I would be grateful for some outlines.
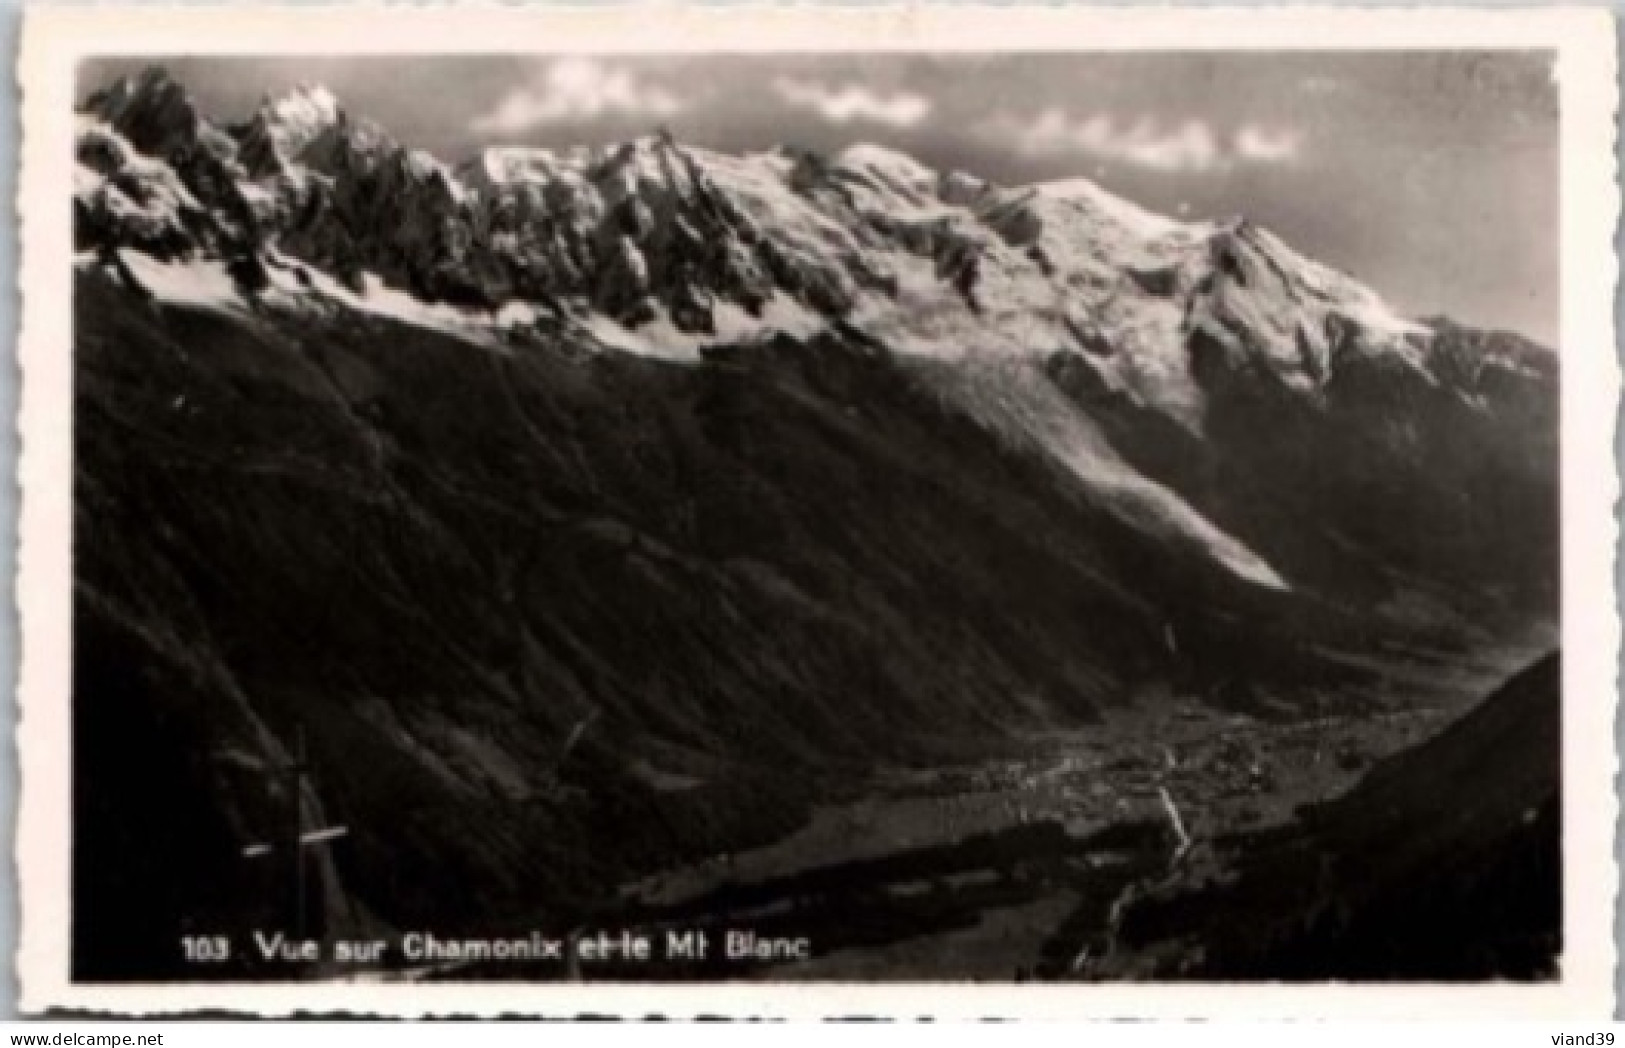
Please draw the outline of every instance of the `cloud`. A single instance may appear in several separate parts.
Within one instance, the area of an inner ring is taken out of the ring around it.
[[[1263,163],[1282,163],[1295,160],[1299,154],[1302,137],[1290,131],[1265,129],[1247,125],[1238,131],[1234,140],[1235,152],[1241,159]]]
[[[666,88],[640,80],[633,72],[589,58],[572,57],[553,60],[532,82],[512,89],[491,111],[475,118],[470,125],[476,133],[513,134],[564,121],[588,120],[608,115],[665,119],[683,110],[685,102]]]
[[[930,99],[916,93],[905,91],[882,95],[863,86],[849,84],[836,89],[822,83],[780,77],[773,82],[773,90],[789,105],[813,111],[830,123],[845,124],[855,121],[865,121],[895,128],[913,128],[928,117],[933,107]]]
[[[1060,108],[1052,108],[1027,121],[1006,115],[995,120],[995,130],[1012,139],[1017,150],[1032,155],[1084,152],[1164,172],[1208,170],[1221,160],[1221,146],[1209,126],[1195,119],[1170,129],[1148,119],[1121,128],[1111,116],[1099,115],[1077,121]]]
[[[1192,119],[1176,124],[1164,124],[1147,117],[1126,124],[1107,114],[1077,120],[1059,108],[1052,108],[1025,120],[1007,113],[994,118],[988,126],[995,135],[1009,141],[1017,151],[1030,155],[1084,153],[1163,173],[1203,173],[1228,171],[1239,163],[1278,164],[1296,160],[1300,149],[1300,136],[1290,131],[1248,125],[1240,129],[1227,144],[1206,121]]]

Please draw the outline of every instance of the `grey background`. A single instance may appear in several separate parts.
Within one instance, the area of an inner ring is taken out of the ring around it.
[[[15,66],[23,0],[0,0],[0,53],[5,53],[8,73],[0,98],[0,198],[5,201],[6,219],[0,225],[0,321],[0,330],[14,341],[18,317],[17,274],[16,183],[19,134],[18,99]],[[0,754],[0,840],[7,842],[8,860],[0,863],[0,971],[0,1018],[16,1018],[17,984],[15,966],[19,912],[16,889],[16,868],[8,856],[14,835],[18,781],[14,735],[16,712],[14,701],[0,702]],[[0,371],[0,418],[8,421],[0,427],[0,536],[0,573],[10,594],[16,568],[17,446],[16,419],[18,382],[15,353]],[[17,610],[13,599],[0,600],[0,691],[15,696],[17,660],[19,650]],[[1616,970],[1616,1018],[1625,1018],[1619,1002],[1625,995],[1625,978]],[[1612,9],[1617,17],[1625,13],[1625,0],[1614,0],[1610,3],[1590,5]],[[1625,921],[1616,913],[1615,942],[1625,942]],[[1625,299],[1616,298],[1616,316],[1625,327]],[[1467,5],[1488,8],[1528,5],[1481,2]],[[1616,23],[1616,47],[1625,44],[1625,34]],[[1616,555],[1616,580],[1625,581]],[[1616,724],[1616,747],[1625,739]],[[1625,160],[1625,151],[1616,137],[1618,156]],[[1616,430],[1616,457],[1625,443],[1620,441]],[[1619,831],[1616,827],[1616,857],[1620,856]],[[1623,241],[1616,229],[1616,252]],[[1364,6],[1406,6],[1385,3]]]

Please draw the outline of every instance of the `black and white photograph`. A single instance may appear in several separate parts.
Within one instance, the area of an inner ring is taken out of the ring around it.
[[[492,52],[97,51],[74,65],[71,112],[71,275],[61,276],[72,445],[61,542],[72,551],[67,712],[67,980],[74,984],[255,983],[1430,984],[1542,986],[1565,974],[1565,708],[1614,700],[1565,687],[1564,658],[1594,636],[1565,618],[1565,385],[1612,381],[1612,349],[1565,324],[1563,61],[1553,46],[1311,50],[1019,48],[552,51],[541,34]]]

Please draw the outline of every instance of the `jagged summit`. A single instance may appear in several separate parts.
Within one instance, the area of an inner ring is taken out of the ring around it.
[[[87,110],[121,129],[134,145],[148,152],[158,152],[158,146],[173,135],[193,133],[204,123],[189,92],[162,67],[150,67],[139,74],[123,77],[107,88],[92,95],[86,105]]]
[[[275,99],[267,95],[259,111],[284,126],[309,128],[311,134],[335,122],[341,109],[336,97],[326,86],[304,81]]]
[[[240,136],[242,157],[249,172],[257,176],[286,173],[305,148],[343,119],[344,114],[336,97],[321,85],[303,84],[278,97],[266,95]]]

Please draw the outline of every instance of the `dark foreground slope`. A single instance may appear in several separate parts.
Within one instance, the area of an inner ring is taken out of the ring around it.
[[[839,788],[874,763],[981,752],[1017,730],[1077,722],[1167,669],[1171,620],[1191,650],[1222,650],[1260,686],[1330,695],[1358,675],[1307,654],[1289,603],[1145,539],[1079,497],[1040,461],[1018,455],[916,392],[890,358],[833,340],[745,364],[684,367],[619,355],[576,357],[564,345],[504,355],[378,319],[312,328],[161,307],[89,278],[77,289],[76,730],[78,938],[86,973],[117,975],[173,956],[177,927],[247,926],[285,911],[283,871],[239,854],[289,823],[284,766],[302,729],[314,778],[304,819],[350,827],[329,868],[311,876],[309,924],[363,918],[448,929],[572,905],[634,870],[767,837],[795,825],[809,796]]]
[[[1080,724],[1158,681],[1215,703],[1349,709],[1386,692],[1383,653],[1425,643],[1438,659],[1489,634],[1450,610],[1443,582],[1388,592],[1403,616],[1324,590],[1262,589],[1105,511],[1043,457],[1013,449],[936,397],[906,360],[839,334],[719,355],[696,367],[532,342],[507,355],[377,317],[303,320],[166,308],[90,275],[76,288],[75,941],[80,975],[110,978],[180,974],[179,935],[299,926],[308,932],[426,927],[444,935],[570,919],[639,871],[770,840],[797,826],[812,801],[850,791],[875,766],[989,756],[1025,732]],[[303,735],[310,776],[298,799],[304,826],[346,825],[350,834],[308,864],[304,913],[294,915],[287,863],[243,857],[245,845],[284,837],[293,811],[287,768]]]
[[[1555,652],[1519,674],[1458,722],[1427,742],[1379,763],[1343,798],[1306,809],[1291,827],[1222,844],[1220,881],[1209,861],[1196,859],[1174,880],[1127,908],[1119,929],[1116,954],[1093,972],[1103,978],[1127,972],[1208,979],[1480,980],[1490,978],[1533,979],[1555,977],[1562,940],[1560,658]]]

